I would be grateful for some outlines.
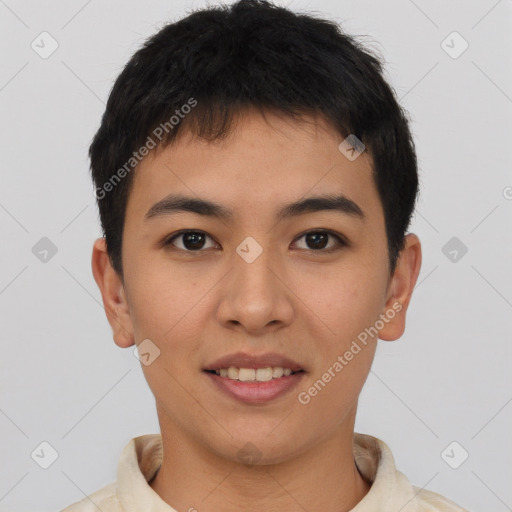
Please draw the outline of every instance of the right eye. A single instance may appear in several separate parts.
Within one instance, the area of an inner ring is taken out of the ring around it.
[[[208,238],[213,239],[208,235],[205,232],[193,230],[183,230],[173,235],[165,241],[163,245],[166,247],[170,246],[175,247],[180,250],[186,252],[203,252],[200,250],[204,248],[205,239]],[[182,241],[182,247],[177,247],[173,242],[178,239]]]

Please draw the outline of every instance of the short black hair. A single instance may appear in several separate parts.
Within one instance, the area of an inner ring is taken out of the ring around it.
[[[191,12],[183,19],[166,25],[147,40],[128,62],[114,83],[98,130],[89,149],[91,168],[103,231],[111,264],[123,280],[122,239],[127,201],[133,179],[133,170],[150,148],[168,146],[184,128],[207,141],[222,138],[229,132],[234,117],[252,108],[284,114],[300,120],[304,115],[323,116],[344,138],[355,134],[372,157],[373,175],[384,211],[389,258],[389,271],[393,274],[413,212],[418,192],[417,158],[406,112],[398,103],[394,91],[384,78],[381,58],[363,46],[356,38],[345,33],[337,23],[307,14],[299,14],[264,0],[240,0],[230,5],[211,6]]]

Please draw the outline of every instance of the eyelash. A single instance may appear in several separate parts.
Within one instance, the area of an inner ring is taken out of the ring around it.
[[[349,243],[340,235],[330,230],[324,229],[314,229],[301,234],[294,240],[298,240],[312,233],[319,234],[326,234],[336,239],[337,244],[335,247],[328,249],[320,249],[316,250],[312,249],[304,249],[314,253],[329,254],[340,250],[344,247],[349,246]],[[172,242],[181,236],[188,233],[196,233],[205,235],[213,240],[212,237],[203,231],[188,229],[190,230],[182,230],[165,239],[162,245],[167,248],[172,247]],[[191,254],[203,252],[206,250],[204,249],[199,249],[195,251],[173,247],[178,251]]]

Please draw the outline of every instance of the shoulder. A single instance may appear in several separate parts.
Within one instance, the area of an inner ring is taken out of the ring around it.
[[[467,510],[447,498],[435,492],[413,486],[412,485],[417,504],[417,508],[418,512],[470,512]]]
[[[112,483],[96,491],[79,501],[74,503],[63,509],[59,512],[98,512],[98,508],[103,512],[122,512],[119,502],[116,495],[116,483]]]

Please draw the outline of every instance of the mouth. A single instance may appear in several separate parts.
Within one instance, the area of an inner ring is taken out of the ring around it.
[[[215,390],[219,391],[225,396],[247,404],[260,404],[274,400],[292,391],[308,372],[302,365],[285,356],[274,353],[269,353],[258,355],[252,355],[245,353],[239,352],[218,359],[201,370],[213,385]]]
[[[233,379],[228,376],[223,377],[214,370],[206,371],[202,371],[212,385],[214,390],[218,391],[221,395],[245,404],[257,405],[273,401],[290,393],[299,383],[305,377],[306,372],[302,370],[292,372],[288,375],[284,375],[264,381],[256,380],[245,380]]]
[[[203,370],[204,372],[221,377],[221,378],[244,382],[265,382],[286,377],[300,373],[305,373],[303,369],[295,370],[295,371],[289,368],[277,367],[247,368],[239,368],[231,366],[232,367],[213,370]]]
[[[236,380],[254,380],[252,377],[252,371],[256,371],[254,378],[256,379],[258,374],[261,379],[269,380],[272,378],[278,378],[284,375],[288,376],[292,373],[307,370],[301,364],[286,356],[276,353],[270,352],[259,354],[251,354],[243,352],[237,352],[219,358],[202,369],[209,372],[214,372],[223,377],[227,377]]]

